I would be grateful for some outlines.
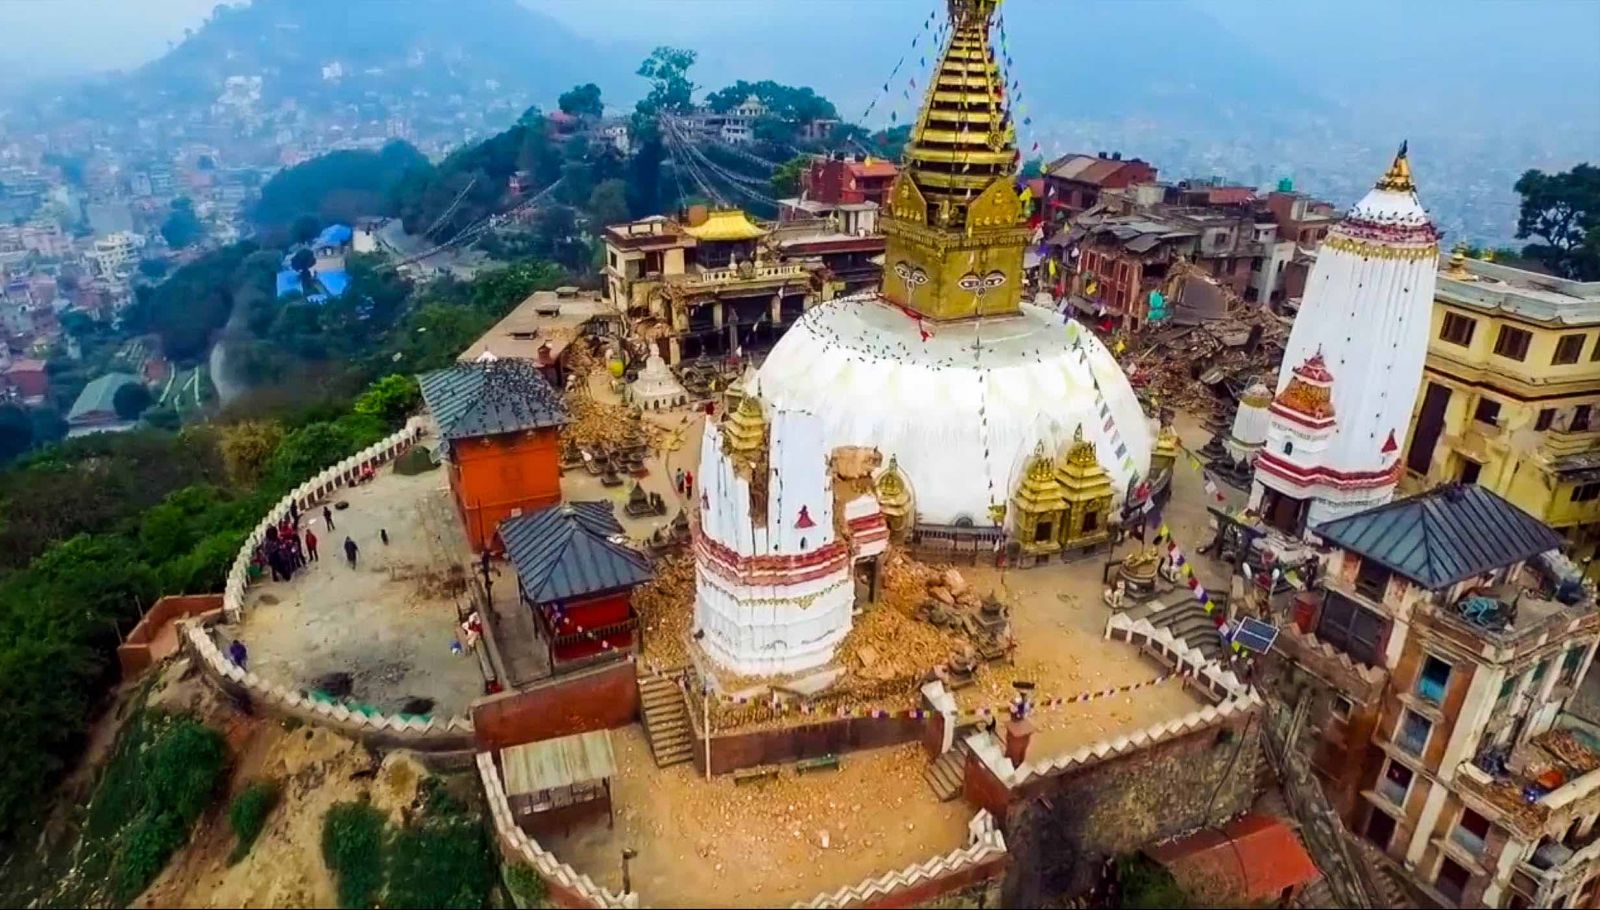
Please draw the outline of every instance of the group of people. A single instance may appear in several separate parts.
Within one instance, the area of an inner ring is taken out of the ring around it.
[[[687,472],[680,467],[675,474],[675,483],[676,489],[680,496],[688,497],[692,497],[694,481],[692,472]]]
[[[290,580],[296,571],[319,559],[318,547],[319,541],[312,528],[307,527],[302,534],[299,528],[300,513],[297,505],[291,503],[289,514],[276,526],[268,526],[263,542],[255,549],[253,563],[269,572],[273,581]],[[360,547],[347,534],[343,546],[348,564],[352,567],[356,566]],[[326,527],[330,532],[336,528],[331,507],[323,506],[322,513]],[[382,532],[384,543],[388,543],[386,530]]]

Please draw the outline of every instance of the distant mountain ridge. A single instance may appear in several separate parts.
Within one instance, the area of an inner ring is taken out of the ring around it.
[[[164,55],[119,78],[103,80],[86,101],[103,101],[103,93],[115,93],[136,112],[183,105],[208,105],[225,96],[246,97],[270,108],[289,98],[310,112],[397,96],[466,102],[509,98],[552,103],[558,94],[578,82],[612,83],[630,74],[634,53],[620,56],[513,0],[461,0],[447,5],[419,0],[386,0],[358,3],[317,0],[256,0],[244,6],[218,6],[209,19]],[[244,77],[245,82],[228,85],[231,77]]]

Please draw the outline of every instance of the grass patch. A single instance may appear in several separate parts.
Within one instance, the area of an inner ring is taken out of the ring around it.
[[[545,881],[530,867],[523,863],[513,863],[503,867],[504,880],[513,900],[514,905],[520,908],[540,908],[546,906],[548,891]]]
[[[335,877],[340,905],[346,908],[366,908],[373,907],[384,883],[383,861],[386,821],[382,813],[365,800],[335,804],[329,809],[324,820],[322,845],[324,860]]]
[[[259,780],[251,783],[234,798],[229,808],[229,824],[236,838],[236,845],[230,857],[230,863],[237,863],[247,854],[263,829],[270,813],[279,801],[280,789],[276,781],[269,780]]]
[[[1133,855],[1120,858],[1117,863],[1122,890],[1122,907],[1134,910],[1183,910],[1187,908],[1204,906],[1195,902],[1191,896],[1180,887],[1172,875],[1163,867],[1141,855]]]

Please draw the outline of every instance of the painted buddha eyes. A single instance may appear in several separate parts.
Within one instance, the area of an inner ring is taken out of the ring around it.
[[[1003,272],[996,270],[980,276],[975,273],[968,273],[961,278],[958,283],[959,287],[966,291],[973,293],[994,289],[1004,284],[1007,278]]]
[[[929,278],[925,271],[918,267],[908,265],[905,261],[898,261],[893,267],[896,275],[908,286],[918,286],[928,283]]]

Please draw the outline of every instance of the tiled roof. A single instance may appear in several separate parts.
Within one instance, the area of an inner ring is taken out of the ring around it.
[[[98,377],[86,385],[72,406],[67,417],[68,422],[97,413],[111,413],[115,411],[114,401],[116,393],[124,386],[139,383],[138,377],[124,372],[115,372]]]
[[[1560,546],[1561,538],[1547,526],[1490,491],[1476,485],[1452,484],[1318,525],[1313,531],[1330,543],[1373,560],[1431,590],[1438,590],[1482,573],[1507,566]]]
[[[1264,904],[1278,899],[1285,889],[1306,885],[1320,877],[1320,873],[1293,830],[1277,817],[1251,812],[1217,829],[1208,829],[1146,849],[1145,854],[1168,870],[1181,887],[1203,901],[1201,905]]]
[[[640,584],[653,577],[645,555],[613,539],[623,534],[608,502],[570,502],[514,517],[502,522],[497,532],[516,571],[525,595],[537,604],[556,602]]]
[[[562,425],[568,422],[568,415],[561,399],[532,363],[525,360],[508,358],[453,366],[418,376],[425,403],[436,420],[441,436],[450,440],[515,432]]]

